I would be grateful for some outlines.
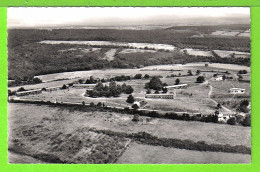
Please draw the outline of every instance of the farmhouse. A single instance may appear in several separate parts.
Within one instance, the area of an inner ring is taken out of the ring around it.
[[[228,122],[226,121],[232,117],[234,117],[234,114],[230,114],[226,113],[227,114],[220,113],[218,115],[217,113],[219,123],[220,121],[224,122]]]
[[[218,76],[213,78],[215,79],[213,80],[218,81],[222,81],[223,80],[223,76]]]
[[[18,92],[16,92],[16,96],[24,96],[34,94],[38,94],[42,93],[42,90],[40,89],[36,89],[38,90],[33,90]]]
[[[146,93],[145,98],[152,98],[167,99],[174,99],[174,94],[147,94]]]
[[[233,94],[244,94],[245,93],[245,89],[241,88],[230,88],[230,93]]]
[[[84,88],[88,90],[93,90],[93,88],[97,85],[95,84],[73,84],[73,87],[76,88]]]
[[[178,85],[167,86],[164,88],[171,89],[186,89],[188,85],[186,84],[180,84]]]

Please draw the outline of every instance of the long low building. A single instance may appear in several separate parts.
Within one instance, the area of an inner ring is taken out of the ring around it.
[[[57,87],[50,87],[46,88],[46,90],[47,92],[56,91],[61,89],[61,86]]]
[[[41,89],[36,89],[38,90],[31,90],[19,92],[16,92],[16,96],[23,96],[35,94],[39,94],[43,92],[42,91]]]
[[[245,93],[245,89],[241,88],[230,88],[230,93],[233,94],[244,94]]]
[[[73,88],[84,88],[88,90],[93,90],[96,85],[97,84],[73,84]]]
[[[166,99],[174,99],[174,94],[147,94],[146,93],[145,98],[151,98]]]
[[[186,89],[188,86],[188,84],[179,84],[179,85],[165,86],[165,88],[170,89]]]

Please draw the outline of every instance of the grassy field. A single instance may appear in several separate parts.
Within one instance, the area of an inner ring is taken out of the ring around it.
[[[133,115],[95,111],[96,112],[87,112],[75,111],[69,108],[64,107],[42,106],[23,104],[14,104],[12,103],[8,105],[8,115],[10,136],[9,140],[11,141],[17,137],[19,138],[22,131],[37,125],[42,125],[45,127],[52,127],[67,134],[72,133],[79,129],[86,127],[94,128],[102,130],[109,130],[121,132],[134,133],[145,131],[159,137],[174,138],[183,140],[188,139],[194,141],[204,141],[211,144],[215,143],[217,144],[244,145],[251,148],[251,142],[250,127],[237,126],[233,126],[221,124],[207,123],[162,119],[155,118],[141,117],[141,122],[132,122]],[[51,129],[53,130],[41,134],[46,134],[57,130]]]
[[[204,152],[188,150],[178,149],[172,148],[168,148],[160,146],[143,145],[134,142],[130,146],[118,160],[117,163],[120,164],[222,164],[251,163],[251,155],[235,154],[230,153],[210,152]]]
[[[138,74],[154,76],[162,76],[161,81],[169,85],[174,85],[176,79],[180,79],[180,84],[188,84],[188,89],[177,90],[175,99],[168,100],[146,99],[144,98],[146,93],[145,85],[150,79],[134,79],[123,82],[116,82],[121,85],[121,84],[125,83],[132,86],[134,88],[133,97],[144,100],[148,103],[142,108],[165,111],[188,112],[199,112],[206,115],[209,114],[213,114],[216,110],[216,102],[213,102],[208,96],[211,88],[207,86],[207,82],[203,84],[196,83],[196,80],[199,75],[195,74],[197,70],[201,70],[201,73],[213,88],[211,96],[214,100],[224,105],[226,101],[232,101],[225,98],[230,98],[236,101],[240,101],[240,99],[232,95],[228,92],[230,88],[234,87],[245,88],[246,90],[246,95],[250,98],[250,82],[241,82],[232,80],[220,81],[214,81],[212,78],[214,73],[224,73],[230,68],[229,72],[233,75],[237,74],[238,70],[244,69],[247,70],[247,67],[234,65],[210,64],[207,68],[204,63],[191,63],[193,64],[179,65],[168,65],[152,66],[141,69],[119,69],[103,70],[70,72],[44,75],[39,77],[45,81],[49,81],[52,77],[53,79],[72,78],[78,77],[85,80],[92,76],[95,78],[109,78],[122,75],[131,76]],[[21,98],[50,101],[83,103],[81,102],[89,103],[93,102],[96,104],[100,102],[104,103],[109,106],[118,107],[126,107],[132,105],[127,103],[126,104],[127,94],[121,94],[120,97],[116,97],[106,98],[107,97],[93,98],[84,96],[85,92],[85,89],[76,89],[72,87],[68,89],[51,92],[43,92],[42,94],[25,96]],[[42,88],[64,83],[69,83],[70,80],[63,80],[61,81],[55,81],[34,85],[23,86],[26,88],[24,89],[37,88]],[[189,69],[194,74],[191,76],[187,76]],[[243,77],[250,76],[250,70],[248,70],[249,73]],[[169,89],[168,92],[173,93],[173,89]],[[71,79],[71,82],[78,80],[76,79]],[[232,106],[226,105],[230,108]]]
[[[29,107],[26,111],[24,107],[16,108],[12,106],[9,106],[9,127],[8,148],[10,151],[50,162],[69,163],[113,163],[123,150],[126,144],[128,144],[129,140],[124,138],[114,137],[89,131],[89,130],[78,125],[78,118],[74,119],[73,115],[68,117],[67,116],[69,112],[65,113],[60,109],[36,106],[31,108],[35,108],[33,114]],[[10,156],[10,162],[15,161],[14,157]]]

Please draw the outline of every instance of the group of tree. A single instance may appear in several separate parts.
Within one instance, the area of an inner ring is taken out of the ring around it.
[[[10,87],[15,86],[25,85],[32,84],[37,84],[42,83],[42,80],[37,77],[32,77],[34,78],[28,77],[24,77],[24,79],[22,80],[18,78],[17,78],[13,81],[12,82],[8,82],[8,86]]]
[[[105,85],[102,84],[104,83],[98,82],[96,85],[93,89],[94,90],[87,90],[85,94],[91,97],[117,97],[122,93],[129,94],[133,93],[134,89],[129,85],[126,85],[125,83],[121,85],[117,85],[115,81],[113,81],[109,83],[109,86]]]
[[[243,100],[241,101],[239,107],[238,105],[237,110],[244,113],[248,113],[249,111],[249,109],[247,108],[249,104],[249,101],[245,99],[246,100]]]
[[[239,70],[238,74],[247,74],[247,70]]]
[[[162,83],[162,82],[158,76],[153,76],[149,82],[145,84],[145,88],[147,89],[162,90],[163,86],[164,87],[168,85],[166,83]]]

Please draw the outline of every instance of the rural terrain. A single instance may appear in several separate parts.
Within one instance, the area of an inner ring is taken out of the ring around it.
[[[198,26],[178,26],[146,30],[110,29],[8,29],[8,149],[9,163],[84,163],[105,164],[109,163],[126,164],[149,164],[230,163],[251,163],[251,133],[250,46],[250,25],[244,24],[234,24],[232,25]],[[165,100],[164,96],[172,96]]]

